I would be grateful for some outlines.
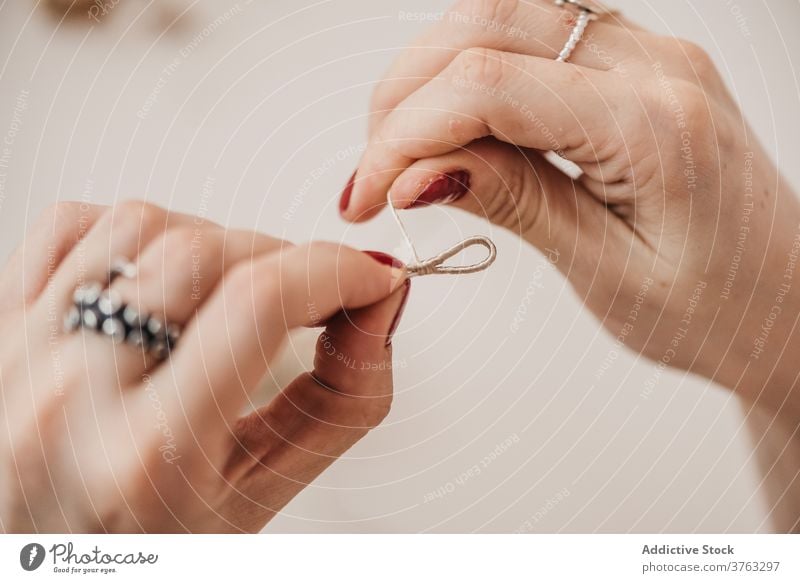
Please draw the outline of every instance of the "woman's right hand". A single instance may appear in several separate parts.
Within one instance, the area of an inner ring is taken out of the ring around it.
[[[44,214],[0,276],[0,310],[4,333],[0,343],[0,409],[4,426],[0,436],[0,528],[7,532],[185,532],[256,531],[320,473],[385,417],[392,399],[391,336],[409,288],[403,267],[381,253],[371,255],[336,245],[316,243],[300,247],[254,232],[227,230],[200,217],[181,215],[139,202],[126,202],[112,208],[67,202]],[[183,334],[167,360],[159,361],[139,346],[115,343],[95,330],[62,331],[62,318],[71,309],[76,286],[105,281],[114,257],[126,257],[136,264],[136,273],[114,279],[110,289],[135,310],[183,326]],[[314,370],[295,379],[268,405],[242,416],[243,409],[252,409],[251,394],[289,331],[295,327],[327,325],[318,342]]]
[[[462,0],[400,57],[375,92],[369,144],[355,176],[343,193],[340,208],[347,221],[370,219],[385,203],[387,190],[400,210],[443,202],[487,218],[548,253],[601,322],[620,342],[658,362],[703,374],[751,398],[800,414],[800,397],[792,397],[800,337],[794,326],[800,307],[800,275],[794,273],[800,239],[800,207],[747,126],[710,58],[694,44],[655,35],[613,15],[591,24],[568,64],[554,61],[573,27],[575,11],[556,7],[552,0]],[[546,151],[555,151],[579,167],[583,174],[574,181],[543,158]]]

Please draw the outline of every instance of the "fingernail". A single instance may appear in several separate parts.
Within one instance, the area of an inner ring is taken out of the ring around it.
[[[404,268],[404,264],[398,259],[390,255],[383,252],[377,251],[372,251],[368,250],[363,252],[365,253],[380,263],[384,265],[388,265],[394,268]]]
[[[406,306],[410,293],[411,283],[411,279],[406,279],[404,282],[402,294],[403,294],[400,305],[392,322],[388,333],[385,345],[387,347],[392,344],[393,337],[398,327]]]
[[[350,200],[354,186],[354,183],[357,172],[357,170],[353,172],[346,186],[342,192],[340,198],[339,207],[340,213],[344,213],[347,209],[349,205]]]
[[[392,291],[396,290],[402,281],[407,280],[407,276],[404,263],[398,259],[388,254],[378,251],[368,251],[363,252],[380,263],[392,267],[392,277],[390,285],[390,290]]]
[[[446,204],[454,202],[461,198],[468,192],[470,184],[470,173],[465,170],[458,170],[441,176],[434,179],[425,186],[412,204],[407,208],[414,208],[436,204]]]

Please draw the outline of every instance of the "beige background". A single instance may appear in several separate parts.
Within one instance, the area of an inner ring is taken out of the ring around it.
[[[411,228],[423,253],[438,251],[467,233],[489,233],[497,240],[501,258],[490,272],[475,277],[415,280],[410,304],[395,343],[397,400],[389,420],[294,501],[267,531],[362,532],[412,531],[487,532],[768,531],[768,514],[738,403],[713,385],[681,373],[663,373],[648,400],[641,393],[656,368],[632,355],[622,354],[599,380],[595,374],[614,346],[539,254],[473,218],[441,209],[415,215]],[[39,209],[60,198],[105,203],[136,196],[237,227],[255,228],[296,241],[320,237],[402,254],[399,237],[386,215],[366,226],[348,227],[336,213],[337,194],[356,165],[365,134],[369,92],[393,57],[425,24],[401,19],[399,11],[436,13],[447,7],[447,1],[256,1],[151,2],[122,0],[101,28],[82,17],[60,24],[31,0],[7,0],[0,4],[0,136],[11,137],[9,169],[0,168],[0,252],[9,253]],[[795,187],[800,185],[800,126],[797,67],[800,50],[800,2],[789,0],[722,0],[651,2],[620,0],[614,4],[651,29],[696,40],[712,53],[757,132]],[[280,383],[307,366],[313,335],[297,335],[274,371]],[[517,332],[511,326],[521,307],[527,310]],[[19,132],[11,120],[23,102]]]

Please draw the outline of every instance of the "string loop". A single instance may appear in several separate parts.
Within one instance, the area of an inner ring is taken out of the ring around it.
[[[455,275],[475,273],[485,270],[495,261],[497,254],[496,246],[488,237],[476,235],[467,238],[441,253],[424,261],[420,259],[407,231],[391,201],[391,191],[387,195],[387,200],[390,211],[400,230],[406,243],[411,250],[414,261],[406,266],[409,277],[439,274],[450,274]],[[444,265],[445,261],[457,255],[467,248],[475,245],[487,248],[488,255],[480,262],[464,266],[452,266]]]

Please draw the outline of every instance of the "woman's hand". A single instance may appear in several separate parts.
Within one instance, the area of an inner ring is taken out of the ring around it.
[[[0,409],[5,427],[0,434],[0,525],[5,532],[256,531],[323,470],[385,418],[392,398],[390,337],[409,287],[402,267],[381,254],[368,254],[325,243],[296,248],[282,241],[251,232],[225,230],[200,218],[171,213],[137,201],[108,208],[75,203],[60,204],[39,221],[0,277],[0,313],[4,322],[0,353]],[[160,363],[132,345],[116,345],[97,331],[63,333],[61,321],[72,304],[73,291],[79,284],[106,280],[112,258],[127,257],[138,266],[135,276],[115,279],[110,288],[135,309],[183,326],[183,335],[167,360]],[[301,375],[267,406],[242,417],[251,395],[290,328],[328,324],[318,343],[314,372]]]
[[[573,27],[575,11],[556,7],[552,1],[462,0],[400,58],[374,93],[370,142],[356,175],[341,197],[342,216],[356,222],[377,213],[390,189],[395,207],[406,208],[444,202],[485,217],[552,255],[588,306],[619,341],[657,361],[703,374],[762,402],[800,412],[800,397],[789,398],[795,379],[800,342],[794,328],[800,305],[800,276],[794,272],[800,238],[798,204],[745,123],[709,57],[694,44],[654,35],[612,14],[592,23],[567,64],[554,61]],[[583,174],[574,181],[547,161],[542,152],[555,151],[579,167]]]

